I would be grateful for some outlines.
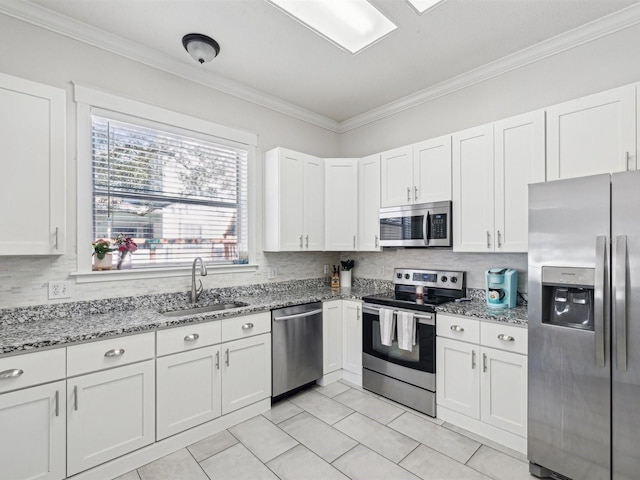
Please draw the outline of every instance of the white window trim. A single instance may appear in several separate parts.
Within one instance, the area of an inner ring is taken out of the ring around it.
[[[74,88],[74,98],[76,102],[77,180],[77,271],[70,274],[79,283],[115,281],[125,279],[142,279],[191,275],[191,266],[104,271],[98,272],[92,270],[92,226],[92,164],[91,123],[92,109],[100,109],[128,115],[211,136],[243,144],[248,147],[248,173],[249,239],[249,264],[229,265],[206,265],[211,274],[254,272],[259,268],[255,263],[256,255],[256,164],[257,135],[210,122],[209,121],[134,100],[75,83]]]

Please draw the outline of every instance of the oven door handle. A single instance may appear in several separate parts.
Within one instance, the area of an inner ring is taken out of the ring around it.
[[[408,310],[401,310],[393,309],[395,315],[400,311],[406,311],[412,314],[419,324],[430,325],[435,325],[435,319],[433,314],[429,314],[421,315]],[[372,314],[378,316],[380,315],[380,309],[367,304],[364,304],[362,309],[363,313],[367,313]]]
[[[371,306],[367,304],[364,304],[362,309],[363,313],[367,313],[377,315],[381,314],[380,313],[380,308],[376,308]]]

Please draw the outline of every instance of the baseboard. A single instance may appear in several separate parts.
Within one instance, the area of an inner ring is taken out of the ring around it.
[[[323,377],[316,381],[317,384],[321,386],[325,386],[329,384],[339,380],[343,378],[343,370],[340,369],[333,372],[331,372],[323,376]]]
[[[345,380],[350,382],[360,387],[362,387],[362,376],[346,370],[341,371],[343,372],[342,378]]]
[[[258,402],[213,420],[150,445],[68,478],[75,480],[102,480],[119,476],[141,467],[151,462],[235,425],[271,409],[271,397]]]
[[[441,406],[438,404],[436,410],[437,414],[437,418],[462,428],[500,444],[506,447],[519,452],[525,455],[527,454],[527,439],[484,423],[480,421]]]

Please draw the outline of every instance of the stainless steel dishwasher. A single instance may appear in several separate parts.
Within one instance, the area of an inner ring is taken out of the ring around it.
[[[284,308],[272,311],[272,397],[277,397],[290,391],[321,378],[323,374],[323,365],[322,306],[319,302]]]

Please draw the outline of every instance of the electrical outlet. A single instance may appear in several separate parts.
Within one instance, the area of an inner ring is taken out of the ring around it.
[[[325,275],[329,273],[329,265],[324,264],[323,272]]]
[[[67,281],[49,281],[48,284],[48,299],[55,299],[72,298],[72,283]]]
[[[273,279],[277,278],[277,267],[268,267],[267,272],[267,279]]]

